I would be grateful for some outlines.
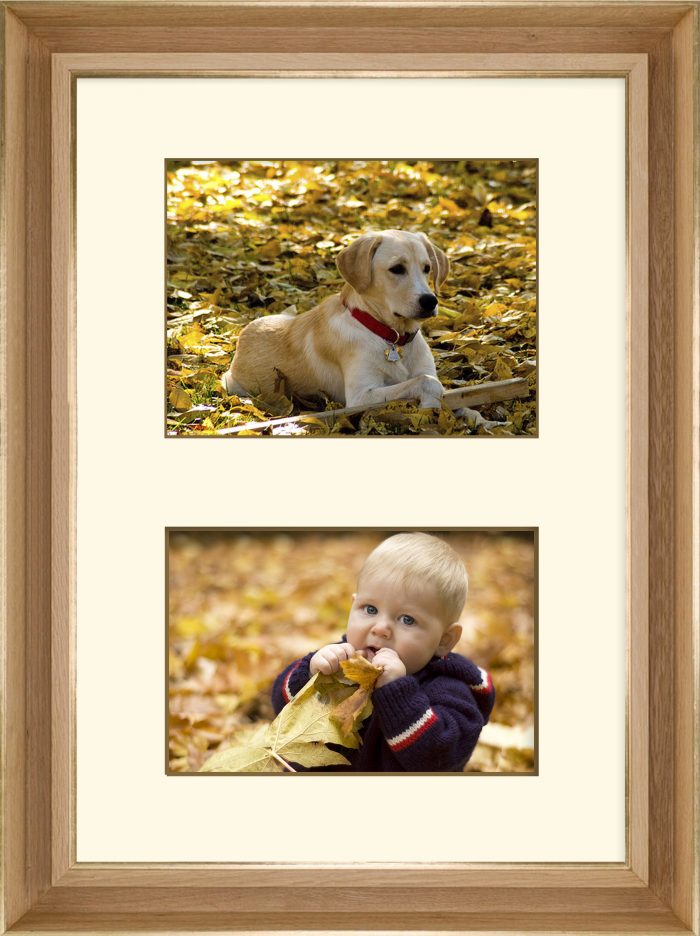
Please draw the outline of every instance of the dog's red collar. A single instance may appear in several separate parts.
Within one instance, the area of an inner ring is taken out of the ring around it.
[[[348,309],[353,318],[354,318],[372,332],[393,345],[398,346],[403,346],[412,341],[417,332],[407,332],[401,335],[394,329],[388,326],[376,319],[369,313],[358,308]]]

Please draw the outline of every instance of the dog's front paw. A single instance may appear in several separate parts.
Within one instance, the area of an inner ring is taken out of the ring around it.
[[[430,375],[423,375],[417,379],[419,382],[418,386],[419,404],[420,408],[424,409],[431,408],[440,408],[444,393],[444,389],[440,381]]]
[[[223,389],[227,395],[233,395],[233,390],[230,384],[231,379],[232,380],[231,376],[230,371],[226,371],[221,377],[220,383]]]
[[[507,425],[507,422],[487,420],[476,410],[466,407],[455,410],[454,412],[457,417],[466,419],[470,427],[477,429],[482,428],[489,430],[496,427]]]
[[[223,389],[228,396],[249,396],[248,392],[235,380],[230,370],[228,370],[222,375],[220,383]]]

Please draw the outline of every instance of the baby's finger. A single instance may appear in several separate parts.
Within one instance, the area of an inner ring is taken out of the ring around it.
[[[341,659],[344,659],[343,655],[338,653],[335,649],[329,656],[329,662],[331,666],[331,672],[334,673],[340,669],[340,665]]]
[[[332,658],[337,667],[340,661],[348,658],[347,650],[345,643],[340,645],[334,645],[328,648],[329,650],[329,659]]]

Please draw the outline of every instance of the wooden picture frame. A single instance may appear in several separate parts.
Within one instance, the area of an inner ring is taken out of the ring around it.
[[[698,933],[698,462],[697,73],[698,2],[615,0],[607,3],[551,2],[325,2],[50,2],[19,0],[4,4],[3,329],[3,573],[4,579],[3,932],[381,931]],[[628,810],[627,860],[619,864],[352,865],[346,866],[76,864],[75,856],[73,584],[75,580],[73,501],[75,487],[73,94],[78,75],[457,74],[484,75],[622,75],[628,88],[629,477]]]

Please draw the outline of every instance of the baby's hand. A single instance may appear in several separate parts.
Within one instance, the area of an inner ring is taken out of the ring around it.
[[[377,652],[372,660],[372,665],[383,668],[383,672],[376,682],[376,688],[380,688],[385,685],[401,677],[406,675],[406,668],[398,655],[394,650],[387,648],[382,648]]]
[[[355,648],[347,642],[340,644],[330,644],[323,647],[312,656],[310,662],[310,674],[313,675],[318,672],[329,675],[338,671],[340,667],[340,661],[350,658],[355,652]]]

